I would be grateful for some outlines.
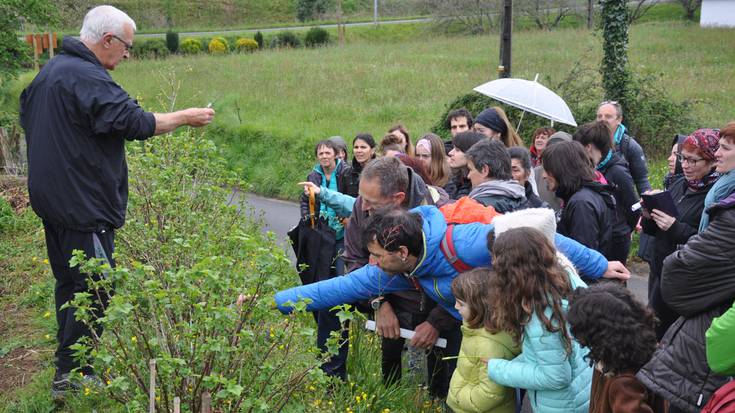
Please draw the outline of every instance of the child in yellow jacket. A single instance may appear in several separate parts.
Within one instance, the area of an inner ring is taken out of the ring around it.
[[[487,373],[486,359],[513,359],[521,350],[508,333],[504,332],[493,334],[483,327],[489,316],[492,300],[489,296],[491,279],[496,275],[488,268],[475,268],[456,277],[451,286],[456,302],[455,307],[461,315],[464,322],[462,328],[463,337],[456,368],[451,379],[447,403],[455,413],[476,412],[513,413],[516,407],[514,390],[500,385],[490,380]]]

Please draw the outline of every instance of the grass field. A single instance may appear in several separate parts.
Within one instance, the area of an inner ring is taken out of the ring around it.
[[[383,41],[382,31],[391,32],[399,29],[387,27],[353,29],[347,32],[348,44],[342,47],[272,51],[247,55],[177,57],[158,61],[132,61],[121,65],[112,75],[133,96],[138,96],[148,108],[157,109],[164,80],[174,73],[181,86],[176,106],[202,106],[211,101],[218,113],[215,125],[225,130],[241,127],[249,137],[257,131],[262,139],[230,139],[230,159],[237,159],[240,166],[260,171],[263,176],[281,175],[268,183],[245,174],[259,192],[284,197],[295,196],[296,190],[284,185],[300,178],[312,162],[309,148],[318,139],[337,134],[348,137],[364,131],[380,137],[392,123],[405,123],[414,136],[428,131],[451,100],[478,85],[494,78],[498,52],[497,36],[451,37],[433,36],[423,24],[401,29],[405,41]],[[630,29],[630,64],[636,71],[660,73],[663,83],[674,99],[694,102],[693,109],[702,126],[720,126],[733,117],[731,109],[735,104],[735,78],[731,75],[735,56],[728,52],[735,48],[735,31],[723,29],[702,29],[697,26],[676,22],[638,24]],[[532,78],[538,72],[542,82],[549,85],[558,84],[579,60],[591,68],[597,67],[601,54],[600,37],[585,30],[569,29],[550,32],[522,31],[514,36],[514,77]]]

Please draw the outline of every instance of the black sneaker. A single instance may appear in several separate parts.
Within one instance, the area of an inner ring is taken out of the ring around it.
[[[105,387],[103,383],[97,376],[93,374],[76,377],[72,375],[74,373],[67,373],[59,374],[57,373],[54,377],[51,391],[53,400],[63,400],[66,396],[68,392],[76,392],[86,387],[89,388],[98,388]]]

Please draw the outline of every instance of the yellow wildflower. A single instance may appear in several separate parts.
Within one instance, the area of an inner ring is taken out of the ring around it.
[[[136,336],[132,336],[131,338],[131,342],[133,343],[137,343],[137,338]]]
[[[49,318],[51,314],[50,311],[46,311],[43,315],[43,318]]]
[[[84,394],[85,396],[89,396],[91,392],[90,388],[86,387],[84,387]]]

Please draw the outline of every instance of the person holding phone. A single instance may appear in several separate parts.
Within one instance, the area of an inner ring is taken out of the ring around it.
[[[684,139],[676,156],[682,167],[684,173],[670,183],[668,190],[679,213],[676,217],[657,209],[648,210],[644,203],[642,226],[644,232],[654,237],[653,250],[653,257],[650,263],[649,286],[649,304],[661,322],[655,329],[659,341],[678,316],[662,299],[660,283],[664,259],[697,232],[704,205],[705,196],[721,174],[715,170],[715,153],[718,148],[719,132],[714,129],[699,129]],[[645,194],[653,194],[660,191],[649,191]]]

